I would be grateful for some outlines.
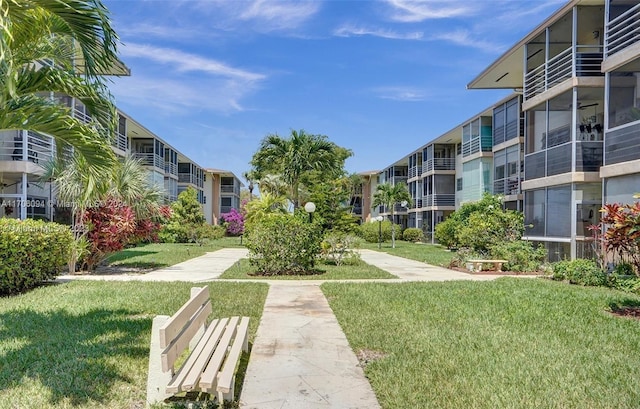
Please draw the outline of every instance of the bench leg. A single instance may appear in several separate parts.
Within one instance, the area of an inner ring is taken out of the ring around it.
[[[162,402],[171,395],[166,393],[166,387],[169,383],[172,377],[171,371],[163,372],[162,369],[159,328],[171,317],[165,316],[156,316],[153,320],[151,336],[151,341],[149,359],[149,365],[147,383],[147,406],[158,402]]]
[[[225,401],[232,401],[234,400],[234,396],[235,376],[234,376],[232,380],[231,387],[227,393],[223,392],[220,390],[218,390],[218,401],[220,405],[223,405]]]
[[[497,272],[501,272],[502,270],[502,263],[496,263],[496,270]]]

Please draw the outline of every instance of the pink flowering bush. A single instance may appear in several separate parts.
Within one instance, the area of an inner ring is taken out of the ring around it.
[[[223,221],[226,228],[226,233],[231,236],[238,236],[244,234],[244,215],[234,208],[233,208],[227,213],[222,213],[220,216]]]

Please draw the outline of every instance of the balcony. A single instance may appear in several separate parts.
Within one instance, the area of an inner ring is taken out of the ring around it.
[[[176,175],[177,176],[178,174],[177,163],[165,162],[164,169],[166,174]]]
[[[164,158],[159,156],[152,153],[133,153],[133,158],[140,160],[143,165],[148,166],[154,166],[161,169],[165,169],[165,163]]]
[[[494,181],[493,194],[498,195],[516,195],[521,193],[521,187],[522,177],[510,177],[510,178],[498,180]]]
[[[42,164],[50,161],[53,157],[54,144],[52,138],[30,131],[27,132],[27,142],[26,147],[23,140],[24,133],[21,131],[13,131],[0,134],[0,160],[23,161],[29,161],[38,164]]]
[[[605,39],[605,54],[607,58],[640,41],[640,4],[637,4],[619,16],[607,23]]]
[[[432,171],[446,171],[455,170],[455,158],[435,158],[433,159],[428,159],[423,165],[422,173],[426,173]]]
[[[221,193],[232,193],[238,195],[240,194],[240,190],[239,186],[229,185],[221,185]]]
[[[92,120],[91,116],[80,110],[76,108],[73,112],[73,116],[78,119],[82,122],[86,124],[92,121]]]
[[[433,207],[446,206],[455,207],[455,194],[434,194],[430,195],[423,196],[422,207]]]
[[[126,136],[118,132],[117,132],[114,139],[112,143],[112,146],[122,151],[127,151],[128,147],[128,140]]]
[[[199,178],[194,175],[190,174],[179,173],[178,176],[178,182],[181,183],[189,183],[193,185],[197,186],[201,188],[203,187],[203,179]]]
[[[418,173],[419,166],[415,166],[417,167],[413,167],[409,168],[408,175],[408,177],[409,179],[414,178],[419,176],[419,171]]]
[[[602,46],[588,45],[585,46],[577,45],[575,55],[571,46],[552,58],[545,63],[531,70],[525,75],[524,88],[524,99],[528,100],[548,90],[566,80],[573,77],[573,66],[575,60],[575,76],[581,77],[592,76],[602,76],[601,65],[603,59]]]

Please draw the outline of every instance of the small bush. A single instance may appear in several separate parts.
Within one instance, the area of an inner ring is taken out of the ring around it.
[[[454,219],[448,218],[441,222],[436,225],[434,235],[435,238],[438,243],[448,248],[452,248],[457,247],[457,241],[455,237],[455,234],[457,223]]]
[[[423,231],[421,229],[417,228],[408,228],[406,229],[405,229],[402,236],[403,240],[411,242],[417,242],[421,241],[424,237]]]
[[[627,262],[619,262],[621,263],[616,264],[615,268],[613,272],[615,275],[619,275],[623,276],[628,275],[635,275],[635,272],[634,267],[631,263]]]
[[[246,235],[246,246],[250,250],[249,257],[251,265],[255,267],[259,275],[280,275],[308,273],[313,267],[317,256],[320,252],[321,234],[321,227],[316,223],[309,223],[306,215],[272,214],[252,224]]]
[[[0,218],[0,253],[2,257],[0,261],[0,294],[13,294],[27,290],[36,286],[44,281],[55,278],[63,266],[66,266],[70,256],[73,242],[73,236],[68,226],[47,222],[27,219],[22,221],[8,218]]]
[[[322,253],[326,261],[328,261],[338,266],[345,264],[350,265],[357,265],[360,261],[360,254],[353,250],[359,246],[359,238],[354,236],[337,232],[326,235],[321,245],[322,249]]]
[[[379,230],[380,228],[379,223],[381,223],[382,241],[385,242],[391,240],[391,221],[385,220],[381,222],[367,222],[362,224],[359,228],[359,234],[366,242],[373,243],[377,243],[379,240]],[[402,228],[398,225],[396,225],[396,232],[400,232]]]
[[[509,261],[503,266],[503,270],[517,272],[533,272],[538,271],[546,256],[546,249],[542,246],[534,247],[531,242],[519,240],[520,241],[501,242],[491,247],[490,253],[490,257],[496,259],[503,259]]]
[[[567,280],[571,283],[587,286],[602,286],[607,285],[607,276],[600,268],[595,261],[584,259],[575,259],[577,260],[566,261],[562,261],[553,264],[553,273],[552,278],[558,280]]]

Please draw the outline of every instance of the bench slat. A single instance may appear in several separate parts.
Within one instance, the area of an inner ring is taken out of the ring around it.
[[[229,320],[227,317],[219,320],[215,329],[211,336],[202,347],[202,351],[192,367],[188,375],[186,376],[182,386],[182,390],[192,390],[198,387],[198,383],[203,372],[206,366],[218,345],[224,330]]]
[[[212,391],[215,387],[218,373],[227,352],[227,348],[230,344],[232,339],[235,335],[239,319],[239,317],[235,316],[230,319],[228,324],[217,348],[200,378],[200,388],[206,391]]]
[[[165,349],[183,329],[186,323],[201,307],[210,298],[208,286],[203,287],[168,320],[160,329],[160,347]]]
[[[183,331],[173,338],[173,342],[168,345],[162,352],[162,367],[165,372],[171,369],[176,360],[189,344],[191,340],[198,331],[202,325],[206,323],[207,317],[211,314],[212,310],[211,302],[207,298],[207,302],[197,311],[193,317],[187,321],[187,324],[183,325]]]
[[[218,376],[217,386],[217,390],[224,393],[229,393],[233,388],[233,381],[236,365],[241,353],[245,348],[246,341],[248,337],[248,331],[249,317],[243,317],[239,325],[235,338],[223,367]]]

